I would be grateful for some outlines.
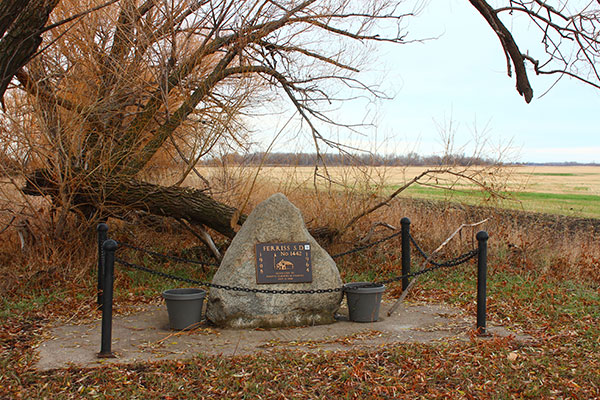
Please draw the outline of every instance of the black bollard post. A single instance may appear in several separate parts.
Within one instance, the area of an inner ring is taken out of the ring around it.
[[[111,351],[112,327],[112,312],[113,290],[115,253],[118,247],[117,243],[114,240],[110,239],[105,241],[103,245],[104,255],[104,270],[102,316],[101,337],[101,349],[97,356],[100,358],[109,358],[114,357]]]
[[[487,242],[489,237],[488,233],[484,231],[481,231],[476,234],[476,238],[478,242],[478,269],[477,292],[477,331],[479,335],[486,335],[486,300],[487,278]]]
[[[401,260],[402,266],[402,275],[410,274],[411,265],[410,244],[410,218],[405,217],[401,219],[401,244],[402,256]],[[405,276],[402,280],[402,290],[404,291],[408,288],[409,282],[409,278]]]
[[[107,239],[108,225],[104,223],[100,223],[97,227],[98,250],[97,269],[97,273],[98,277],[97,282],[97,303],[101,311],[102,308],[102,294],[103,290],[104,270],[104,253],[102,248],[103,244]]]

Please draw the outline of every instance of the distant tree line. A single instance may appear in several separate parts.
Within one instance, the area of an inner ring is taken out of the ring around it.
[[[401,155],[351,154],[339,154],[327,153],[318,155],[314,153],[274,153],[254,152],[245,154],[235,153],[230,153],[217,157],[208,158],[204,160],[204,165],[219,165],[223,163],[246,165],[289,166],[312,166],[319,163],[324,163],[331,166],[409,166],[455,165],[459,166],[480,165],[488,165],[498,163],[490,158],[471,156],[467,156],[463,154],[454,154],[441,156],[435,155],[423,156],[413,152]]]
[[[573,161],[570,161],[566,162],[528,162],[518,163],[515,165],[530,166],[600,166],[600,164],[595,162],[583,163]]]

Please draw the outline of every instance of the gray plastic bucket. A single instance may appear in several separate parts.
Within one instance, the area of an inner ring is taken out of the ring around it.
[[[343,285],[346,294],[350,321],[359,322],[373,322],[378,321],[380,305],[385,286],[382,284],[375,284],[368,282],[356,282]]]
[[[162,294],[166,302],[169,318],[170,328],[176,330],[181,330],[196,326],[202,321],[202,312],[203,302],[206,294],[205,290],[193,288],[180,288],[165,290]]]

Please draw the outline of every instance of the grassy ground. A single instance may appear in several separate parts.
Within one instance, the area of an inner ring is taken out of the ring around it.
[[[198,356],[192,359],[110,366],[94,369],[67,368],[44,372],[35,371],[36,347],[48,335],[50,323],[85,321],[100,316],[95,309],[94,233],[79,232],[70,239],[79,253],[69,255],[50,245],[25,255],[9,230],[3,236],[5,245],[0,251],[0,271],[5,278],[0,284],[0,399],[119,399],[123,398],[158,399],[206,398],[273,399],[318,398],[380,399],[397,398],[452,399],[505,399],[509,398],[600,399],[600,234],[595,225],[566,224],[544,215],[514,216],[488,209],[471,210],[442,203],[401,200],[369,216],[327,249],[334,254],[350,248],[377,222],[383,221],[399,227],[400,217],[410,217],[412,233],[427,252],[437,247],[462,223],[479,221],[485,217],[489,220],[475,229],[466,229],[446,246],[439,259],[451,258],[472,247],[475,230],[484,229],[489,232],[488,321],[533,338],[523,343],[512,337],[473,338],[470,342],[448,341],[431,344],[397,344],[385,348],[355,349],[346,352],[314,354],[290,351],[229,358]],[[411,302],[448,303],[475,315],[475,265],[471,262],[458,268],[444,269],[421,277],[406,298]],[[190,233],[179,229],[159,233],[150,228],[111,221],[111,237],[171,255],[193,258],[206,256]],[[400,269],[400,244],[397,238],[372,249],[341,259],[338,265],[344,281],[384,279],[396,275]],[[137,272],[118,274],[115,297],[116,313],[124,313],[141,303],[159,301],[158,294],[172,283]],[[287,194],[300,207],[309,224],[334,222],[356,213],[365,197],[314,198],[292,189]],[[210,279],[215,268],[199,268],[161,260],[127,250],[123,257],[156,269],[199,280]],[[392,285],[386,293],[392,298],[400,296],[399,284]],[[386,236],[390,231],[378,230],[371,240]],[[415,254],[414,268],[421,267]],[[551,175],[554,179],[574,178]]]
[[[459,202],[474,205],[485,203],[490,203],[494,206],[503,208],[572,216],[594,218],[600,218],[600,196],[587,194],[565,193],[527,192],[523,191],[515,192],[502,192],[506,199],[491,199],[489,195],[478,190],[465,188],[451,191],[442,189],[418,186],[414,186],[407,189],[403,195],[423,199]],[[391,186],[387,190],[392,193],[399,186]]]
[[[0,394],[3,398],[91,398],[134,398],[157,399],[206,398],[348,398],[352,399],[387,398],[568,398],[591,399],[600,397],[600,324],[600,293],[595,289],[573,282],[541,278],[535,274],[517,274],[497,265],[492,265],[489,283],[489,319],[532,336],[534,341],[523,343],[510,338],[474,338],[468,343],[450,341],[427,345],[398,343],[387,348],[359,349],[333,354],[314,354],[288,351],[229,358],[199,356],[192,359],[88,369],[71,368],[42,372],[33,370],[34,348],[51,316],[41,305],[54,309],[57,301],[65,306],[78,303],[73,300],[44,299],[29,309],[13,310],[10,316],[2,318],[2,350]],[[448,271],[440,271],[420,281],[409,301],[446,302],[473,311],[473,264]],[[142,277],[129,276],[131,287],[149,285]],[[128,296],[121,292],[116,300],[123,304]]]
[[[382,399],[387,398],[475,398],[479,399],[530,398],[567,398],[592,399],[600,396],[600,280],[581,282],[574,273],[567,277],[542,268],[534,261],[525,259],[515,263],[509,255],[493,249],[488,282],[488,320],[533,337],[532,341],[520,342],[512,338],[474,338],[469,342],[449,341],[426,345],[399,343],[386,348],[360,349],[332,354],[316,354],[288,351],[229,358],[198,356],[192,359],[116,366],[94,369],[69,368],[38,373],[34,368],[36,346],[46,333],[48,324],[59,319],[80,320],[93,315],[94,283],[92,270],[85,278],[85,285],[68,290],[38,289],[21,294],[22,299],[8,298],[2,304],[1,325],[0,398],[54,399],[107,398],[179,399],[184,398],[267,398],[271,399],[318,398]],[[449,270],[439,270],[420,279],[407,299],[413,302],[448,303],[474,314],[475,266],[471,263]],[[391,276],[399,270],[399,243],[393,241],[343,260],[339,264],[344,280],[371,279]],[[135,271],[119,275],[115,303],[122,312],[132,305],[155,300],[157,294],[170,283]],[[196,279],[209,278],[212,272],[174,263],[165,263],[130,252],[123,255],[149,266]],[[432,245],[415,224],[414,233],[427,249]],[[152,247],[162,252],[172,252],[156,237]],[[401,292],[397,284],[388,293],[393,297]],[[591,260],[592,266],[598,267],[598,260]]]

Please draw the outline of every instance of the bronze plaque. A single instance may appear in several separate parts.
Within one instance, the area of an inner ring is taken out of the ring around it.
[[[256,244],[256,271],[258,284],[281,283],[299,283],[312,282],[312,270],[310,244],[306,242],[295,242],[293,243],[262,243]]]

